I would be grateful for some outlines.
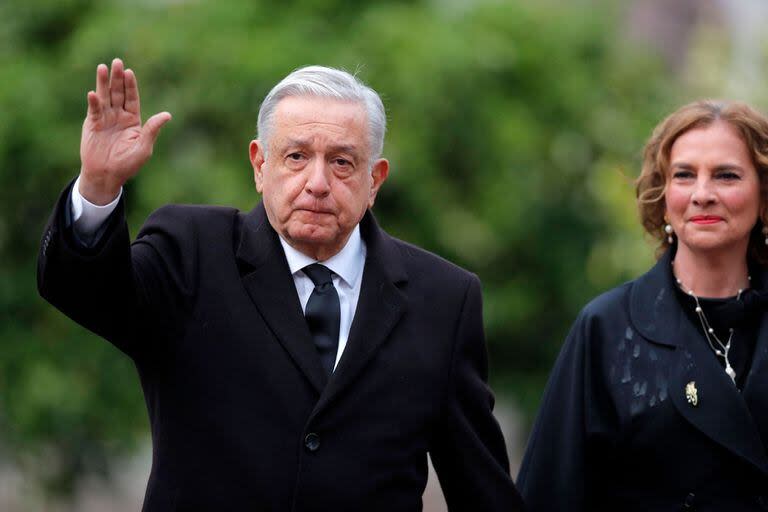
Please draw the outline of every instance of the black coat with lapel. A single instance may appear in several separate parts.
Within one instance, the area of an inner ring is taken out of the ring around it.
[[[736,511],[768,510],[768,314],[762,317],[752,367],[741,394],[718,362],[700,330],[683,311],[674,290],[669,252],[646,274],[595,299],[581,312],[567,339],[551,375],[537,420],[531,435],[518,482],[529,509],[535,512],[569,510],[676,511],[681,510]]]
[[[263,510],[286,511],[419,510],[427,475],[426,453],[430,451],[451,510],[518,510],[519,497],[509,476],[504,441],[492,415],[493,397],[486,384],[487,366],[482,327],[480,288],[476,277],[444,260],[386,235],[368,212],[360,225],[367,252],[358,304],[345,351],[330,380],[322,371],[277,234],[269,224],[261,204],[248,214],[221,207],[168,206],[152,214],[131,246],[121,203],[97,247],[86,251],[74,243],[67,222],[68,189],[64,191],[44,235],[38,270],[40,293],[73,319],[111,341],[134,360],[140,376],[150,417],[153,445],[153,464],[144,504],[144,511]]]

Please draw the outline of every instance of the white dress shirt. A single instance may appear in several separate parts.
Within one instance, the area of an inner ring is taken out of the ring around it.
[[[306,266],[315,263],[321,263],[332,271],[332,280],[339,296],[340,311],[339,341],[334,370],[338,363],[346,346],[359,297],[363,272],[367,250],[365,244],[360,235],[359,224],[354,229],[344,247],[335,255],[324,261],[315,260],[292,247],[280,236],[280,239],[299,298],[303,313],[315,284],[302,270]],[[74,227],[78,238],[89,244],[98,230],[116,207],[122,193],[122,189],[116,198],[107,205],[99,206],[91,203],[79,193],[79,177],[73,186],[71,194],[71,204]]]
[[[313,282],[302,270],[306,266],[315,263],[320,263],[331,270],[333,284],[339,296],[340,310],[339,340],[334,369],[338,363],[345,348],[359,297],[363,271],[367,250],[361,237],[358,224],[354,229],[344,247],[335,255],[324,261],[318,261],[304,254],[292,247],[280,236],[280,240],[296,287],[303,312],[305,312],[309,298],[315,286]]]
[[[122,187],[115,199],[107,205],[99,206],[90,202],[81,195],[79,189],[80,178],[78,177],[71,191],[71,203],[72,217],[75,231],[79,239],[89,245],[92,241],[93,237],[101,226],[115,209],[122,194]]]

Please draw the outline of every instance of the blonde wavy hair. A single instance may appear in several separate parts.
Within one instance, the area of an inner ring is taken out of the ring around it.
[[[668,182],[671,149],[676,139],[689,130],[706,127],[718,121],[727,122],[737,130],[746,145],[753,164],[759,176],[761,201],[760,208],[760,220],[752,230],[748,251],[751,257],[763,264],[768,264],[768,247],[765,242],[765,235],[761,233],[762,226],[767,225],[766,208],[768,204],[768,118],[745,103],[709,100],[702,100],[685,105],[670,115],[656,126],[644,148],[642,170],[635,183],[637,201],[642,224],[645,230],[660,242],[657,252],[657,258],[670,247],[663,229],[665,222],[665,194]]]

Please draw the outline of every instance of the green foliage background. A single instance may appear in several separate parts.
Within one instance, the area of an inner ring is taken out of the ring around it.
[[[657,121],[679,103],[680,96],[657,56],[622,41],[619,7],[610,2],[438,1],[261,0],[191,1],[6,0],[0,3],[0,280],[0,459],[10,459],[43,480],[49,489],[66,493],[83,471],[106,471],[108,457],[133,449],[149,430],[138,380],[130,360],[41,301],[35,289],[35,262],[41,230],[59,191],[78,173],[80,129],[97,64],[120,55],[139,77],[145,118],[162,109],[175,115],[161,135],[152,160],[125,191],[133,233],[152,210],[168,202],[231,204],[248,210],[258,201],[247,157],[259,103],[271,86],[295,67],[318,63],[354,70],[383,95],[390,120],[385,148],[393,169],[374,210],[383,226],[391,233],[436,252],[478,273],[484,282],[486,324],[492,376],[497,393],[533,414],[556,352],[576,312],[596,293],[639,274],[653,261],[636,218],[632,185],[644,141]]]

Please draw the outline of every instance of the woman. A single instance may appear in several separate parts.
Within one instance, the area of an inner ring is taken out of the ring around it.
[[[530,511],[661,511],[696,510],[727,511],[768,510],[768,315],[764,314],[768,255],[768,120],[744,104],[701,101],[683,107],[664,120],[655,130],[645,149],[643,168],[636,187],[643,227],[660,240],[660,258],[648,274],[599,296],[584,308],[573,326],[552,372],[517,481]]]

